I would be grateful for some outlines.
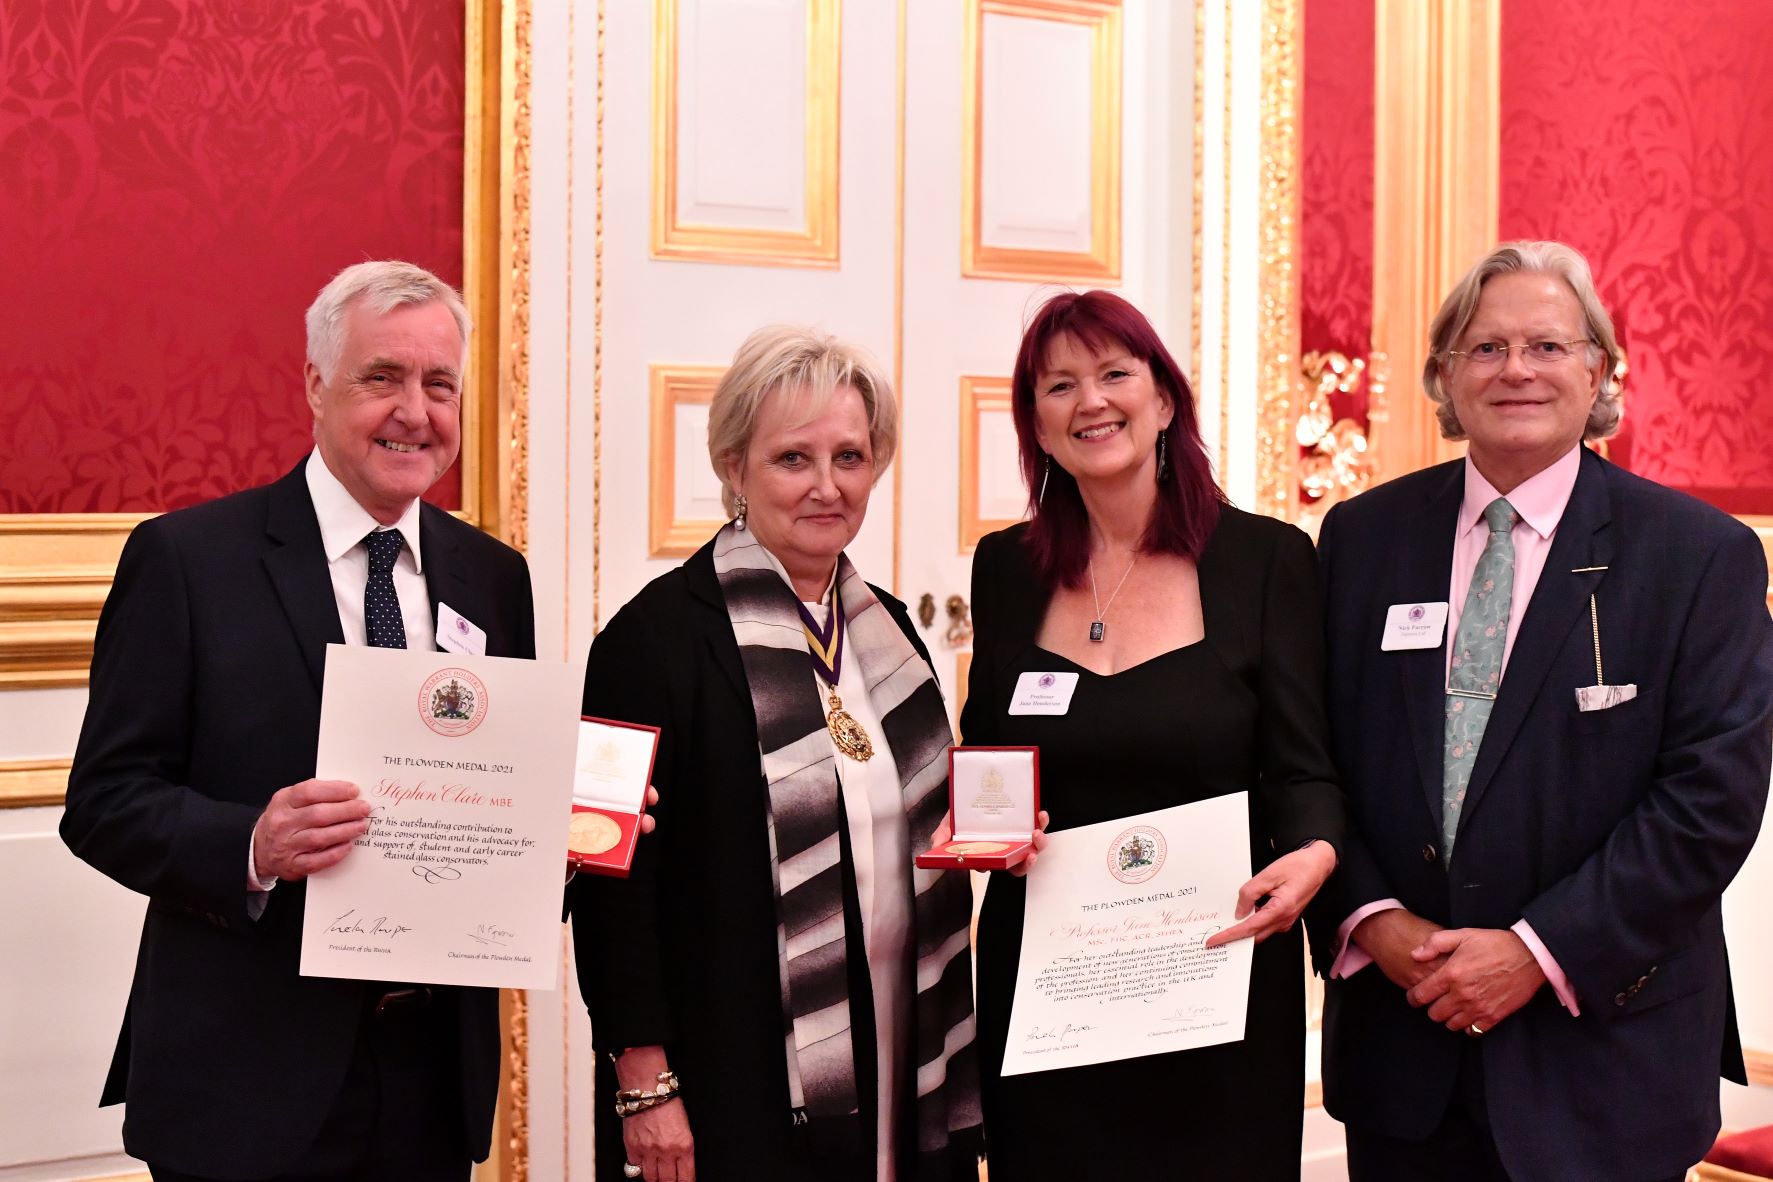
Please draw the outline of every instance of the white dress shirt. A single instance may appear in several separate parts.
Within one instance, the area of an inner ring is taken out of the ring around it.
[[[369,533],[387,528],[400,531],[405,543],[396,561],[392,575],[409,649],[435,650],[435,631],[420,549],[420,503],[416,498],[396,524],[385,528],[357,502],[327,466],[317,447],[306,462],[305,477],[318,523],[345,643],[360,646],[368,643],[364,612],[369,556],[363,540]],[[263,894],[276,885],[276,878],[259,879],[250,841],[248,857],[248,888],[256,896],[249,900],[249,911],[255,920],[264,908]]]

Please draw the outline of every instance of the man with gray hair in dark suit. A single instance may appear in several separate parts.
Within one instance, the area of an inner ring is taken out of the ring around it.
[[[431,274],[404,262],[365,262],[340,272],[309,308],[305,381],[316,446],[290,473],[270,484],[146,521],[129,538],[97,630],[89,705],[69,782],[62,835],[75,854],[149,900],[127,1012],[101,1103],[125,1102],[124,1147],[148,1163],[157,1181],[256,1179],[392,1179],[461,1182],[487,1153],[500,1069],[497,991],[307,977],[298,973],[306,877],[349,856],[370,808],[354,784],[314,779],[325,646],[330,642],[433,649],[440,602],[485,631],[487,654],[534,658],[533,601],[525,559],[506,545],[418,499],[457,459],[469,318],[457,292]]]

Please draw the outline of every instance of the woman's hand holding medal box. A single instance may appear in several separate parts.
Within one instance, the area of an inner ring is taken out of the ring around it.
[[[915,857],[916,866],[927,869],[1004,870],[1021,862],[1032,851],[1039,810],[1039,759],[1037,747],[956,746],[949,749],[950,814],[945,828],[952,836]]]

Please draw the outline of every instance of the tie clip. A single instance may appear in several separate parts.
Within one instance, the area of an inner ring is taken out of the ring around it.
[[[1603,565],[1601,566],[1590,566],[1571,569],[1571,573],[1580,573],[1603,572],[1609,570],[1608,566]]]

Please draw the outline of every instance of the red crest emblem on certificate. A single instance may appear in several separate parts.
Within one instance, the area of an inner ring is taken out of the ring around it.
[[[489,697],[484,683],[471,672],[458,668],[446,668],[433,674],[424,682],[419,695],[419,713],[426,726],[436,733],[448,737],[459,737],[473,731],[484,720],[489,704]]]
[[[1108,867],[1113,877],[1124,883],[1136,885],[1153,878],[1161,868],[1167,855],[1167,843],[1160,831],[1150,826],[1140,825],[1123,831],[1112,840],[1108,852]]]

